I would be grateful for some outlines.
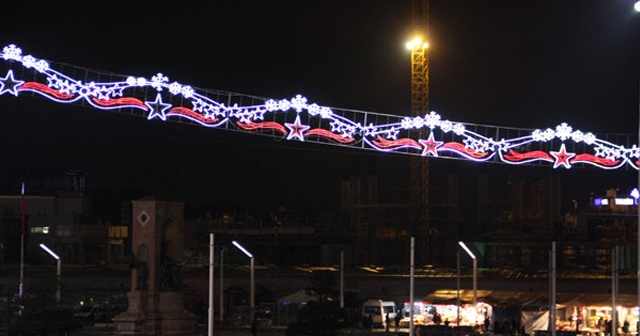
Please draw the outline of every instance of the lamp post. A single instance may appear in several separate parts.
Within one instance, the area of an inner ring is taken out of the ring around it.
[[[250,258],[250,315],[250,322],[252,323],[254,322],[255,298],[255,289],[254,266],[254,257],[252,254],[236,241],[232,241],[232,244],[242,251],[246,256]]]
[[[638,307],[640,310],[640,208],[637,208],[637,249],[637,255],[638,253],[637,260],[637,301]],[[640,100],[639,102],[639,119],[638,136],[639,134],[638,141],[640,146]],[[634,5],[635,11],[640,12],[640,1],[637,1]],[[640,169],[638,175],[638,186],[640,189]],[[640,318],[640,315],[637,317]],[[640,323],[637,324],[640,325]],[[640,95],[639,98],[640,99]]]
[[[477,259],[476,257],[466,245],[463,241],[458,241],[459,244],[472,259],[473,261],[473,312],[474,310],[473,317],[474,321],[473,322],[474,326],[477,322],[477,267]]]
[[[56,302],[58,306],[60,305],[61,297],[61,258],[54,252],[45,245],[44,244],[40,244],[39,246],[50,255],[55,259],[57,260],[57,264],[56,285]]]
[[[208,331],[207,336],[213,336],[214,330],[213,315],[214,317],[214,307],[213,303],[214,299],[214,242],[214,233],[210,233],[209,256],[209,298],[208,305],[209,303],[208,316]]]
[[[226,250],[226,246],[223,246],[220,251],[220,270],[219,291],[220,291],[219,298],[219,317],[220,323],[224,323],[224,289],[223,284],[224,262],[224,254]]]
[[[460,326],[460,307],[461,303],[460,298],[460,251],[461,250],[457,249],[456,257],[457,271],[456,284],[457,294],[456,298],[457,308],[456,318],[457,322],[457,326]]]

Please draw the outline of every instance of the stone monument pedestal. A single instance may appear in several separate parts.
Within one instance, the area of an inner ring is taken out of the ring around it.
[[[161,292],[154,295],[148,295],[142,291],[133,291],[128,293],[129,305],[129,309],[113,318],[116,329],[114,334],[119,335],[180,335],[189,336],[197,334],[197,318],[186,310],[182,293],[176,292]],[[144,303],[149,303],[148,307],[143,307]]]
[[[117,315],[111,320],[114,322],[116,335],[145,335],[145,325],[144,323],[146,319],[145,314],[146,309],[141,305],[147,302],[147,297],[146,292],[136,290],[127,293],[128,305],[127,311]]]
[[[182,254],[183,241],[182,230],[184,223],[182,203],[161,201],[151,198],[133,202],[132,244],[133,258],[131,277],[131,291],[127,293],[128,309],[112,319],[115,325],[115,335],[130,336],[160,336],[164,335],[179,336],[197,336],[197,317],[186,310],[179,277],[179,268],[175,267]]]
[[[186,310],[182,293],[174,292],[160,292],[154,300],[157,305],[147,317],[145,323],[146,335],[195,335],[197,331],[197,317]]]

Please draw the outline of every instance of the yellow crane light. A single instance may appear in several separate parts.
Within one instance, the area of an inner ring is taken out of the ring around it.
[[[421,38],[419,37],[417,37],[412,40],[407,42],[406,44],[406,48],[409,50],[417,49],[420,48],[425,49],[429,47],[429,43],[427,42],[423,42]]]

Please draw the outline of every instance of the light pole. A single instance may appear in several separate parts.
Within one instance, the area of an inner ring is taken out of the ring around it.
[[[208,305],[209,303],[208,316],[208,336],[213,336],[214,330],[213,315],[214,317],[214,307],[213,303],[214,299],[214,242],[214,234],[210,232],[209,257],[209,298]]]
[[[457,273],[456,282],[457,288],[456,286],[457,292],[456,300],[457,306],[457,315],[456,313],[457,326],[460,326],[460,307],[461,303],[460,298],[460,250],[456,248],[457,252],[456,255]]]
[[[637,260],[637,301],[638,307],[640,310],[640,208],[637,207],[637,255],[638,253]],[[639,134],[638,141],[639,141],[638,145],[640,145],[640,94],[639,97],[639,119],[638,136]],[[634,5],[634,9],[638,12],[640,12],[640,1],[637,1]],[[640,188],[640,169],[638,172],[638,188]],[[640,323],[636,324],[640,326]],[[640,315],[638,317],[640,320]],[[640,206],[640,202],[639,203]]]
[[[252,254],[236,241],[232,241],[232,244],[242,251],[246,256],[250,258],[250,315],[250,323],[254,323],[255,298],[255,294],[254,261],[254,257]]]
[[[224,262],[224,254],[226,250],[226,246],[223,246],[220,250],[220,269],[219,292],[219,317],[220,323],[224,323],[224,289],[223,284]]]
[[[44,244],[42,244],[38,245],[50,255],[57,260],[57,264],[56,285],[56,302],[58,306],[60,305],[61,297],[61,258]]]
[[[477,259],[476,257],[466,245],[463,241],[458,241],[459,244],[472,259],[473,261],[473,317],[473,324],[475,325],[477,322]]]

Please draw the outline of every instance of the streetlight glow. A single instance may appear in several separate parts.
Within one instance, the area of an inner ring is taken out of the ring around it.
[[[60,260],[60,257],[54,252],[45,245],[44,244],[40,244],[39,246],[48,253],[54,258],[57,260]]]
[[[242,251],[246,256],[250,258],[250,320],[251,324],[255,323],[255,273],[254,268],[255,270],[254,258],[252,254],[236,241],[232,241],[232,244]]]
[[[473,321],[475,325],[477,322],[477,261],[476,257],[466,245],[463,241],[458,241],[459,244],[472,259],[473,263],[473,300],[474,314]]]
[[[62,286],[61,281],[61,260],[59,256],[45,245],[41,243],[39,246],[57,261],[56,285],[56,302],[59,307],[61,300],[61,290]]]
[[[637,1],[634,5],[634,9],[638,12],[640,12],[640,1]]]
[[[253,255],[236,241],[232,241],[232,244],[242,251],[247,257],[252,258],[253,258]]]
[[[466,245],[464,242],[460,241],[459,240],[459,244],[471,258],[475,260],[476,258],[476,257]]]

